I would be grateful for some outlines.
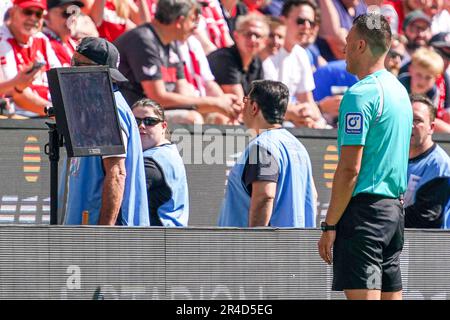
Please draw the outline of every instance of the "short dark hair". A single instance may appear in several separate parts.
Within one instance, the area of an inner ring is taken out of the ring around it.
[[[386,18],[382,15],[377,13],[367,13],[359,16],[354,19],[353,25],[358,33],[368,44],[370,49],[374,56],[378,57],[385,53],[389,50],[391,42],[392,36],[392,32],[389,23]]]
[[[315,21],[318,25],[320,22],[321,13],[320,15],[320,9],[316,1],[314,0],[288,0],[284,2],[281,12],[281,16],[287,17],[291,11],[292,7],[295,7],[303,5],[307,5],[311,7],[314,11],[315,15]]]
[[[196,0],[158,0],[155,16],[155,19],[159,21],[159,22],[163,24],[168,25],[172,23],[181,16],[187,17],[192,8],[195,7],[199,13],[200,7]]]
[[[430,122],[432,122],[435,120],[436,116],[436,109],[432,101],[427,97],[423,95],[417,94],[411,94],[410,97],[411,104],[416,103],[422,103],[426,105],[428,109],[429,112]]]
[[[256,102],[261,111],[264,118],[269,124],[282,124],[287,108],[289,100],[289,90],[287,86],[281,82],[269,80],[254,80],[251,85],[249,96],[250,100]]]

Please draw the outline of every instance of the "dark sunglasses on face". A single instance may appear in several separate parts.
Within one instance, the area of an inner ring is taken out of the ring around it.
[[[301,19],[300,17],[296,19],[297,26],[298,25],[303,25],[307,22],[309,22],[310,26],[313,27],[315,26],[315,22],[308,19],[302,18]]]
[[[62,18],[67,19],[72,16],[72,13],[70,13],[65,10],[61,12],[61,14]]]
[[[30,16],[34,15],[39,19],[41,19],[43,17],[44,11],[42,10],[38,10],[38,11],[27,8],[23,9],[22,8],[22,13],[26,16]]]
[[[138,126],[140,126],[143,122],[145,126],[153,126],[161,122],[162,122],[162,120],[156,117],[151,117],[141,118],[135,117]]]

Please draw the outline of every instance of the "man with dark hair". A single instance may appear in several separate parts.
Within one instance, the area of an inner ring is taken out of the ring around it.
[[[185,77],[183,63],[176,40],[185,42],[194,31],[197,26],[199,11],[198,3],[194,0],[160,0],[157,4],[155,19],[150,23],[144,24],[125,33],[115,41],[121,55],[121,60],[119,69],[130,81],[121,85],[121,89],[127,101],[131,105],[142,98],[148,97],[163,106],[169,121],[180,123],[203,123],[202,115],[210,112],[218,112],[233,119],[237,117],[240,111],[240,106],[236,104],[237,96],[230,94],[225,94],[219,97],[196,97]]]
[[[391,30],[388,22],[384,16],[373,13],[362,15],[355,19],[354,24],[346,38],[347,42],[345,53],[348,71],[361,79],[346,92],[340,105],[338,133],[339,160],[334,177],[331,198],[325,221],[321,223],[322,236],[318,244],[319,253],[323,260],[329,264],[333,264],[333,290],[344,291],[348,299],[402,299],[402,284],[399,258],[403,247],[404,212],[401,198],[406,189],[407,179],[407,165],[412,125],[412,113],[408,94],[398,79],[384,68],[384,62],[391,40]],[[334,244],[334,256],[330,253]]]
[[[431,27],[431,19],[424,13],[420,10],[416,10],[409,13],[405,18],[403,25],[404,34],[407,39],[406,50],[406,54],[403,60],[403,64],[400,70],[399,74],[407,72],[409,67],[411,58],[415,51],[420,48],[427,46],[432,36]]]
[[[299,140],[286,130],[282,126],[289,99],[289,92],[287,86],[279,82],[267,80],[258,80],[251,84],[249,94],[244,99],[243,119],[246,126],[255,131],[256,137],[249,144],[242,156],[232,169],[228,177],[227,188],[219,219],[219,226],[240,227],[256,227],[260,226],[283,227],[315,227],[316,199],[316,192],[313,179],[310,159],[306,150]]]
[[[405,194],[405,227],[410,228],[439,228],[450,229],[450,158],[446,152],[432,140],[432,135],[434,131],[436,110],[431,100],[424,96],[418,95],[412,95],[411,100],[413,111],[413,125],[409,155],[408,174],[408,188]]]
[[[274,55],[266,59],[263,63],[264,79],[280,81],[289,87],[290,95],[290,102],[286,116],[286,120],[291,122],[296,126],[305,126],[313,128],[325,128],[327,124],[314,100],[312,92],[315,88],[315,85],[310,61],[307,52],[301,45],[304,40],[305,34],[311,34],[313,29],[316,25],[317,13],[317,6],[314,2],[307,0],[290,0],[285,2],[282,11],[282,20],[286,26],[286,35],[283,47]]]
[[[117,69],[119,58],[119,53],[113,44],[102,38],[88,37],[82,39],[72,58],[72,65],[76,67],[91,65],[108,65],[113,83],[114,95],[126,153],[101,157],[97,156],[87,157],[76,157],[71,159],[67,188],[67,204],[65,210],[65,224],[75,225],[83,223],[82,211],[88,211],[88,224],[101,225],[148,226],[149,222],[145,176],[142,147],[140,141],[140,133],[134,116],[124,98],[118,90],[117,83],[128,81]]]

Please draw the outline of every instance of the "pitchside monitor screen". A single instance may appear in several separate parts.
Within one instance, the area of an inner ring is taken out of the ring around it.
[[[92,67],[58,68],[48,71],[49,84],[58,128],[64,137],[68,155],[70,157],[120,154],[125,152],[122,139],[121,130],[108,68],[100,66]]]

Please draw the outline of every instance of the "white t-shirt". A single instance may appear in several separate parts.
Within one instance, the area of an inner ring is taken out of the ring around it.
[[[442,32],[450,32],[450,13],[446,10],[444,10],[434,16],[433,17],[431,27],[432,33],[433,35]]]
[[[5,14],[8,10],[8,9],[12,7],[12,1],[8,0],[0,0],[0,25],[1,27],[4,23],[4,18]]]
[[[263,61],[264,79],[269,80],[280,81],[288,86],[291,97],[314,90],[315,86],[312,69],[305,49],[298,45],[295,45],[290,53],[284,48],[280,49],[277,54],[269,57]]]

